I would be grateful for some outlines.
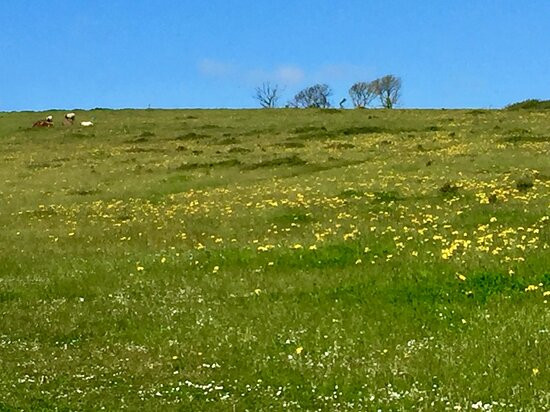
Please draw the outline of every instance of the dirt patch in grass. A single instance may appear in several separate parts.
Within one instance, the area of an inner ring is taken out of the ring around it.
[[[355,147],[355,145],[351,143],[343,142],[334,142],[329,144],[328,144],[324,147],[331,149],[350,149]]]
[[[99,194],[101,191],[98,189],[87,189],[80,188],[76,189],[71,189],[67,190],[67,194],[72,195],[85,196]]]
[[[184,163],[179,166],[175,167],[174,170],[181,171],[192,170],[204,168],[227,167],[232,167],[241,165],[241,161],[237,159],[229,159],[225,160],[216,162],[204,162]]]
[[[132,146],[134,147],[127,148],[125,151],[129,153],[148,153],[146,152],[155,153],[160,153],[164,152],[164,150],[159,148],[147,148],[136,146]]]
[[[274,159],[266,160],[251,164],[243,166],[243,170],[252,170],[260,168],[267,168],[283,166],[301,166],[307,164],[307,162],[298,156],[294,155],[294,156],[283,157]]]
[[[347,136],[352,135],[368,134],[390,132],[386,129],[375,126],[364,126],[362,127],[353,127],[345,128],[340,130],[340,133]]]
[[[234,137],[227,137],[216,142],[213,144],[220,145],[227,145],[236,144],[240,143],[240,141]]]
[[[500,140],[509,143],[525,143],[532,142],[530,143],[536,142],[534,143],[541,142],[550,142],[550,135],[547,136],[543,135],[537,135],[533,134],[528,131],[522,132],[513,134],[505,137]]]
[[[251,152],[251,149],[235,146],[237,147],[231,147],[228,151],[228,153],[247,153]]]
[[[173,139],[176,140],[194,140],[210,138],[211,137],[210,135],[200,134],[193,132],[188,132],[190,133],[183,134],[178,136]]]
[[[157,135],[153,132],[147,131],[145,131],[140,134],[141,139],[142,138],[147,137],[153,137]]]
[[[340,136],[350,136],[385,133],[390,134],[398,134],[404,132],[419,132],[415,129],[399,128],[394,129],[375,126],[363,126],[340,128],[342,129],[329,130],[324,126],[308,126],[294,129],[295,138],[300,139],[325,139],[334,138]]]
[[[305,144],[301,142],[291,141],[287,141],[289,142],[278,143],[277,146],[281,146],[287,148],[301,148],[305,147]]]

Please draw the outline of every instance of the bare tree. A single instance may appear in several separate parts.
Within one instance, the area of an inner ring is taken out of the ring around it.
[[[331,106],[329,98],[332,94],[332,91],[328,85],[324,84],[317,84],[304,89],[295,95],[292,101],[290,101],[288,105],[291,107],[302,108],[328,108]]]
[[[254,97],[260,104],[264,108],[275,108],[279,99],[279,94],[280,90],[278,85],[272,85],[268,82],[264,82],[261,86],[256,88]]]
[[[402,83],[400,78],[393,75],[387,75],[383,77],[378,79],[377,79],[372,82],[377,94],[381,101],[382,107],[390,109],[394,107],[394,105],[398,103],[400,96],[401,87]]]
[[[377,93],[376,86],[375,82],[356,82],[349,90],[349,94],[355,107],[358,108],[365,108],[377,97]]]

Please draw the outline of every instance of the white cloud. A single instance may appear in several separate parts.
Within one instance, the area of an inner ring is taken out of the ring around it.
[[[303,70],[297,66],[289,65],[285,65],[283,66],[279,66],[275,71],[275,79],[285,84],[291,85],[299,83],[305,78],[305,74]]]
[[[235,74],[236,68],[233,64],[212,59],[203,59],[198,62],[197,67],[198,71],[202,74],[207,76],[216,77],[227,77]]]
[[[197,63],[197,69],[200,74],[204,76],[220,78],[227,78],[249,85],[255,85],[265,81],[281,83],[283,85],[295,85],[303,81],[306,77],[304,70],[296,65],[285,64],[269,69],[254,67],[247,67],[240,65],[214,59],[204,58]]]
[[[269,72],[263,69],[255,69],[251,69],[243,72],[243,80],[247,83],[253,85],[267,81],[274,81],[273,75]]]
[[[337,81],[341,80],[356,81],[368,81],[374,79],[375,75],[375,71],[373,67],[356,65],[352,64],[343,63],[341,64],[327,64],[322,66],[314,73],[313,77],[320,81],[329,82],[333,80]]]
[[[260,68],[256,68],[250,69],[244,72],[243,77],[246,82],[252,84],[256,84],[268,81],[269,82],[273,82],[291,86],[302,82],[305,77],[304,71],[299,67],[292,65],[282,65],[272,69],[268,70]]]
[[[270,82],[285,86],[293,87],[307,82],[338,83],[347,82],[352,83],[356,81],[367,81],[375,78],[376,68],[369,66],[365,66],[346,63],[327,64],[319,66],[315,69],[306,71],[298,65],[290,64],[281,64],[270,68],[254,67],[248,67],[243,64],[229,62],[208,58],[204,58],[197,63],[197,70],[201,75],[209,77],[227,79],[248,87],[255,86],[264,82]]]

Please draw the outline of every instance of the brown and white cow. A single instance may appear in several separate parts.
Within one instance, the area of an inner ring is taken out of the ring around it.
[[[47,116],[45,120],[39,120],[34,123],[32,127],[54,127],[53,118],[50,114],[49,116]]]

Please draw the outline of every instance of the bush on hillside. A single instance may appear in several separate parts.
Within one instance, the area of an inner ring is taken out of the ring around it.
[[[301,91],[294,96],[293,100],[288,103],[288,107],[299,108],[330,108],[331,105],[329,99],[332,94],[331,88],[325,84],[316,84]]]
[[[514,103],[507,106],[506,105],[506,109],[511,110],[527,109],[528,110],[541,110],[550,109],[550,100],[527,99],[523,101]]]

